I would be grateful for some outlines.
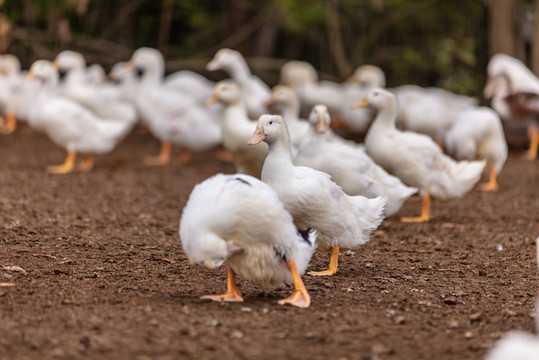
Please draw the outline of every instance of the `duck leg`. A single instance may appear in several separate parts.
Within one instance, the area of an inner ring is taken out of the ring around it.
[[[146,157],[144,161],[146,165],[164,165],[168,163],[169,163],[171,154],[171,142],[169,141],[163,141],[161,145],[160,155],[156,156],[150,156]]]
[[[294,286],[295,290],[293,295],[285,299],[279,300],[278,302],[280,305],[289,304],[299,307],[305,308],[310,306],[310,297],[299,274],[297,270],[296,264],[294,259],[287,262],[287,267],[292,275],[294,282]]]
[[[422,211],[420,216],[418,217],[405,217],[401,218],[401,222],[426,222],[430,220],[431,219],[430,208],[430,202],[431,198],[430,194],[428,194],[423,197],[422,206]]]
[[[70,151],[67,155],[63,164],[62,165],[50,166],[47,167],[47,172],[53,174],[65,174],[70,172],[74,169],[74,165],[77,153],[75,152],[77,151]]]
[[[531,125],[528,129],[528,136],[530,139],[530,145],[528,151],[525,156],[526,159],[530,160],[534,160],[537,158],[539,145],[539,129],[536,128],[532,126]]]
[[[227,272],[227,293],[220,295],[206,295],[201,297],[201,299],[208,299],[213,301],[222,302],[242,302],[244,301],[239,290],[235,284],[235,275],[231,268],[227,266],[226,268]]]
[[[482,191],[496,191],[498,190],[498,186],[496,178],[496,170],[495,166],[492,165],[490,169],[490,177],[488,182],[484,183],[478,184],[478,189]]]
[[[17,124],[14,112],[9,110],[6,114],[6,117],[5,122],[0,128],[0,134],[7,135],[12,133],[16,130]]]
[[[190,163],[192,158],[192,153],[189,149],[185,148],[181,148],[181,153],[179,157],[179,161],[180,165],[186,165]]]
[[[331,260],[330,259],[329,269],[324,271],[318,272],[309,272],[310,275],[317,276],[329,276],[333,275],[337,272],[338,268],[338,259],[340,246],[339,245],[335,245],[332,249]]]
[[[94,164],[94,159],[93,155],[89,154],[84,156],[82,163],[77,166],[77,168],[79,171],[86,172],[90,171],[93,168]]]

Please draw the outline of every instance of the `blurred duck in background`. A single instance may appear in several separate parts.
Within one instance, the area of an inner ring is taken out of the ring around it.
[[[444,137],[446,133],[454,124],[460,111],[477,105],[477,100],[468,96],[458,95],[446,90],[439,88],[424,88],[414,85],[404,85],[391,90],[396,94],[398,105],[398,110],[396,122],[396,126],[400,129],[406,131],[412,131],[430,136],[437,144],[443,148]]]
[[[252,135],[253,129],[256,125],[256,121],[250,120],[238,85],[230,81],[221,81],[215,87],[212,96],[207,99],[206,104],[209,105],[216,103],[222,104],[225,108],[221,115],[218,117],[222,122],[222,139],[223,147],[232,154],[236,172],[249,175],[260,178],[264,160],[268,152],[268,146],[264,143],[254,146],[250,146],[246,143]]]
[[[144,162],[148,165],[163,165],[169,163],[171,156],[171,144],[179,145],[182,151],[180,162],[187,165],[191,158],[191,151],[201,151],[217,147],[221,142],[221,126],[219,122],[218,109],[208,109],[203,105],[200,90],[187,91],[181,84],[182,77],[190,80],[191,84],[196,81],[189,75],[176,75],[171,79],[164,80],[165,68],[163,56],[158,50],[150,48],[140,48],[134,52],[131,59],[127,64],[127,68],[134,67],[142,70],[143,74],[139,84],[136,103],[140,116],[155,137],[161,141],[161,149],[159,155],[155,157],[147,157]],[[199,86],[205,89],[205,82]]]
[[[219,70],[223,70],[228,73],[231,78],[238,86],[241,91],[242,97],[250,118],[257,118],[268,111],[263,102],[270,96],[270,88],[259,78],[252,74],[243,56],[237,51],[225,48],[219,50],[211,61],[207,64],[206,68],[211,71]]]
[[[296,92],[291,88],[285,85],[278,85],[273,88],[270,97],[264,102],[268,105],[275,105],[281,112],[281,114],[286,122],[289,130],[293,156],[294,156],[301,140],[309,128],[308,120],[300,118],[300,104]]]
[[[504,121],[511,123],[517,123],[526,124],[528,128],[528,135],[530,143],[526,158],[530,160],[536,159],[539,147],[539,79],[519,60],[505,54],[496,54],[491,58],[487,67],[487,81],[484,91],[485,98],[491,99],[491,107],[498,112]]]
[[[0,55],[0,113],[4,118],[0,123],[0,134],[7,135],[15,131],[17,126],[17,121],[27,121],[30,107],[38,93],[39,87],[39,81],[34,80],[24,81],[26,73],[22,71],[19,60],[16,56],[9,54]]]
[[[497,175],[500,173],[507,158],[508,150],[500,117],[494,110],[486,107],[474,107],[460,112],[456,121],[452,127],[445,135],[445,148],[446,152],[458,160],[485,160],[487,164],[487,169],[489,176],[489,182],[479,184],[479,189],[485,191],[498,191]]]
[[[60,174],[68,173],[74,170],[77,153],[87,154],[82,163],[78,166],[78,170],[89,171],[94,167],[93,155],[107,153],[113,150],[120,139],[126,135],[134,124],[122,120],[102,118],[81,104],[60,94],[58,88],[58,73],[51,62],[44,60],[38,60],[32,66],[27,76],[28,79],[35,78],[41,81],[41,87],[37,97],[31,106],[28,119],[30,126],[45,132],[55,144],[66,149],[68,154],[63,164],[58,166],[49,166],[47,170],[49,173]]]

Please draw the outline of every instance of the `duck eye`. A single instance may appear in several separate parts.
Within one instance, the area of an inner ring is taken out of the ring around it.
[[[273,121],[270,121],[269,123],[270,125],[273,124]]]

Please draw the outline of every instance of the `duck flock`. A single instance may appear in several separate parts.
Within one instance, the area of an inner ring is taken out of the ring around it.
[[[231,49],[220,49],[206,66],[209,71],[224,70],[231,78],[217,83],[191,71],[179,71],[165,76],[165,60],[157,49],[140,48],[126,61],[113,66],[107,78],[101,66],[88,66],[80,53],[64,50],[53,61],[37,60],[26,73],[14,55],[3,55],[0,59],[0,134],[7,135],[15,131],[18,121],[25,121],[33,129],[43,132],[57,145],[68,152],[62,165],[47,166],[47,172],[55,174],[92,170],[95,155],[108,153],[138,125],[147,128],[161,143],[160,153],[142,160],[149,166],[165,165],[170,161],[172,146],[180,148],[182,164],[189,163],[192,152],[219,148],[218,156],[234,163],[236,174],[217,174],[195,186],[181,216],[179,232],[184,252],[193,263],[213,268],[225,265],[228,276],[226,294],[202,297],[216,301],[240,302],[244,299],[235,284],[235,275],[268,287],[288,283],[294,286],[293,295],[278,302],[304,308],[310,305],[310,296],[301,279],[315,250],[332,251],[328,268],[310,272],[314,276],[330,276],[338,272],[339,250],[356,248],[365,243],[384,218],[396,214],[407,199],[416,193],[423,198],[420,216],[402,218],[402,222],[425,222],[431,219],[431,199],[460,198],[475,187],[484,191],[498,191],[497,178],[507,157],[507,147],[502,122],[526,124],[531,145],[525,156],[531,160],[536,159],[539,142],[539,79],[520,61],[504,54],[493,55],[488,65],[485,95],[492,107],[479,106],[476,99],[440,89],[407,85],[387,90],[383,70],[373,65],[361,65],[345,83],[320,81],[313,66],[303,61],[291,61],[282,66],[280,84],[272,89],[252,73],[241,54]],[[513,354],[529,347],[530,360],[539,354],[539,340],[533,336],[511,334],[501,341],[489,355],[489,359],[508,359],[506,352]],[[342,137],[365,136],[363,144]]]

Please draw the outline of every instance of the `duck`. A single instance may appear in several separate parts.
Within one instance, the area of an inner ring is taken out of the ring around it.
[[[485,166],[485,161],[455,161],[445,154],[432,138],[426,135],[397,129],[396,122],[398,109],[396,96],[392,93],[381,88],[370,89],[368,96],[357,103],[353,107],[371,106],[377,111],[377,115],[366,136],[365,141],[367,153],[376,163],[392,174],[400,178],[406,185],[418,188],[423,201],[421,215],[417,217],[405,217],[400,220],[406,222],[426,222],[431,219],[430,206],[431,196],[442,199],[457,198],[462,196],[473,188],[478,181]]]
[[[32,65],[26,78],[36,78],[42,82],[40,91],[30,109],[28,121],[31,126],[44,131],[55,144],[66,149],[68,154],[62,165],[48,167],[47,172],[54,174],[65,174],[74,170],[77,153],[87,154],[78,169],[82,171],[90,171],[93,166],[93,155],[111,152],[119,141],[126,133],[126,128],[132,125],[125,122],[101,118],[78,102],[60,95],[58,89],[58,74],[53,64],[46,60],[37,60]]]
[[[26,72],[22,71],[19,58],[12,54],[0,55],[0,112],[6,119],[0,124],[0,134],[4,135],[8,135],[14,132],[17,127],[17,121],[28,121],[28,112],[31,104],[36,98],[40,85],[36,79],[25,81]]]
[[[443,148],[443,142],[445,133],[450,129],[456,120],[459,112],[467,108],[477,106],[477,99],[463,95],[456,94],[444,89],[438,88],[425,88],[415,85],[403,85],[391,90],[396,94],[398,105],[399,103],[396,124],[402,130],[411,131],[428,135],[433,139]]]
[[[71,50],[64,50],[57,55],[53,63],[58,70],[66,73],[65,78],[63,83],[60,87],[61,94],[83,105],[100,117],[107,119],[115,119],[115,121],[124,121],[128,124],[134,124],[137,119],[137,113],[133,104],[122,99],[121,92],[117,86],[112,84],[100,84],[98,80],[91,78],[96,76],[91,74],[95,70],[91,70],[86,66],[86,62],[82,54]]]
[[[151,48],[139,48],[133,54],[126,67],[141,69],[143,74],[139,84],[136,104],[141,117],[154,136],[161,141],[161,149],[159,155],[154,157],[147,157],[144,162],[148,165],[164,165],[170,162],[172,144],[180,146],[182,151],[180,162],[185,165],[191,160],[191,151],[202,151],[214,148],[221,144],[222,139],[218,113],[218,109],[207,109],[198,97],[189,95],[173,86],[167,86],[164,79],[165,66],[163,56],[158,50]]]
[[[290,134],[293,154],[294,154],[302,138],[309,128],[309,121],[300,118],[300,103],[296,93],[293,89],[285,85],[278,85],[272,88],[271,96],[265,100],[265,105],[274,105],[280,108],[281,113],[287,124]]]
[[[138,89],[139,84],[139,80],[136,75],[134,69],[127,66],[126,62],[122,61],[114,64],[108,74],[108,78],[112,81],[117,84],[120,99],[127,101],[133,104],[136,104],[136,97]]]
[[[382,69],[377,66],[369,64],[365,64],[358,67],[343,85],[340,109],[339,111],[343,122],[337,127],[344,127],[347,133],[354,134],[365,134],[369,126],[375,118],[375,111],[370,108],[352,109],[351,106],[356,103],[358,99],[365,97],[370,89],[377,87],[385,87],[386,83],[385,75]]]
[[[501,171],[507,158],[508,150],[503,128],[500,117],[493,109],[486,107],[475,107],[460,112],[455,123],[452,127],[445,135],[444,143],[446,152],[458,160],[485,160],[489,175],[489,181],[478,185],[479,189],[485,191],[498,191],[497,176]]]
[[[334,133],[330,126],[331,119],[326,106],[320,104],[313,108],[309,117],[310,127],[308,133],[304,135],[302,139],[293,162],[298,166],[307,166],[328,173],[334,182],[341,186],[345,193],[349,195],[360,195],[370,198],[382,195],[386,197],[387,201],[383,211],[386,218],[398,212],[406,200],[418,191],[418,189],[404,185],[400,179],[388,173],[368,156],[364,146],[353,141],[344,139]]]
[[[252,135],[253,129],[256,125],[256,121],[249,119],[246,107],[245,107],[239,86],[230,81],[226,80],[217,83],[211,96],[206,100],[207,106],[217,103],[224,105],[224,110],[221,116],[222,124],[222,146],[232,154],[236,172],[249,175],[260,178],[263,165],[268,152],[268,147],[265,143],[261,143],[255,146],[250,146],[246,143]]]
[[[227,48],[223,48],[216,52],[215,56],[206,66],[207,70],[214,71],[220,69],[226,71],[239,87],[250,118],[257,118],[267,111],[264,101],[271,95],[270,87],[258,77],[252,74],[245,60],[240,52]]]
[[[263,141],[269,145],[269,151],[262,170],[262,181],[268,184],[276,191],[286,210],[290,212],[298,229],[312,228],[317,231],[317,242],[322,249],[331,248],[331,258],[329,268],[325,271],[309,273],[316,276],[330,276],[335,274],[338,269],[339,248],[354,249],[367,242],[370,236],[371,231],[377,228],[383,220],[383,214],[386,198],[382,196],[372,199],[361,196],[349,196],[334,182],[329,174],[307,167],[294,165],[292,161],[289,134],[286,123],[281,116],[265,114],[258,119],[256,129],[248,144],[255,145]]]
[[[335,119],[340,119],[340,114],[342,103],[342,87],[340,83],[326,80],[319,81],[318,73],[312,65],[305,61],[300,61],[294,60],[286,63],[281,67],[280,78],[279,83],[290,87],[295,90],[300,101],[302,112],[308,115],[313,106],[320,104],[326,105],[331,115]]]
[[[190,262],[212,268],[216,268],[225,265],[227,272],[227,293],[220,295],[206,295],[201,298],[221,302],[244,302],[243,298],[235,283],[236,274],[249,281],[255,282],[265,287],[272,287],[285,283],[294,285],[294,292],[292,296],[278,301],[280,305],[288,304],[302,308],[310,307],[310,296],[301,278],[307,267],[316,246],[316,232],[310,229],[299,231],[294,225],[292,217],[285,209],[275,191],[268,185],[256,178],[245,174],[217,174],[196,185],[192,191],[182,213],[179,229],[181,245]]]
[[[505,54],[496,54],[490,60],[487,67],[487,82],[484,89],[484,95],[486,99],[491,99],[491,105],[494,110],[499,113],[503,120],[509,123],[523,123],[527,125],[530,144],[525,156],[526,159],[533,160],[537,158],[539,146],[539,80],[527,67],[524,63],[517,59]]]

